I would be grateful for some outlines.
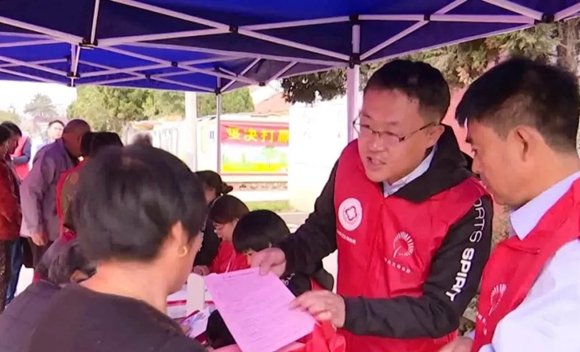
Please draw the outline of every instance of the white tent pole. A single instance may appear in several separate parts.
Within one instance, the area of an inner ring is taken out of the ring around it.
[[[217,80],[216,99],[216,147],[217,155],[216,172],[221,174],[222,170],[222,157],[221,134],[222,130],[221,123],[222,104],[221,83],[221,78],[217,76]]]
[[[189,160],[186,161],[187,163],[193,171],[198,171],[198,133],[197,124],[198,120],[197,115],[197,107],[196,92],[185,92],[185,118],[190,127],[190,137],[190,146],[191,150]]]
[[[358,114],[359,104],[360,67],[360,25],[357,18],[353,21],[352,30],[352,56],[351,61],[347,70],[347,143],[355,139],[353,122]]]

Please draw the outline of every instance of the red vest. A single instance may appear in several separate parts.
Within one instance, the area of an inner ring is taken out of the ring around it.
[[[526,296],[546,264],[562,246],[580,237],[580,181],[576,181],[568,192],[545,214],[535,228],[522,240],[514,236],[498,244],[494,250],[484,270],[479,299],[475,338],[472,351],[478,351],[482,346],[491,343],[497,324],[508,314],[519,306]]]
[[[421,203],[414,203],[396,196],[384,197],[381,186],[367,179],[358,151],[357,140],[346,146],[339,160],[335,185],[335,204],[337,223],[338,266],[337,293],[346,296],[362,296],[368,298],[390,298],[400,296],[418,297],[422,295],[422,287],[429,273],[430,264],[451,226],[461,219],[486,192],[475,178],[470,178],[450,189],[442,192]],[[435,352],[455,337],[456,332],[441,338],[395,339],[366,336],[356,336],[343,330],[349,351],[382,352],[412,351],[417,352]]]
[[[15,165],[15,169],[21,181],[22,180],[28,175],[30,169],[29,167],[29,163],[24,163],[26,164]],[[24,136],[19,138],[18,145],[15,151],[11,156],[14,158],[22,156],[24,147],[28,139],[29,138]]]

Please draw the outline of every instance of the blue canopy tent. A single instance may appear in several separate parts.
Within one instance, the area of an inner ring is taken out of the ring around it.
[[[97,85],[209,92],[221,93],[251,84],[264,84],[270,80],[337,67],[348,67],[348,116],[351,121],[357,112],[358,65],[416,51],[525,28],[541,22],[557,21],[576,16],[580,10],[579,0],[298,0],[291,1],[259,0],[15,0],[2,2],[0,9],[0,79],[61,83],[73,86]]]

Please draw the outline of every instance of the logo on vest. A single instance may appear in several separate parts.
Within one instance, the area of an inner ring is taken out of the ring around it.
[[[353,231],[359,227],[362,221],[363,214],[362,210],[362,206],[359,200],[354,198],[348,198],[341,203],[338,210],[338,215],[340,223],[345,230],[349,231]]]
[[[406,232],[398,232],[393,241],[393,252],[392,259],[385,258],[385,263],[396,269],[405,273],[409,274],[411,273],[411,269],[403,263],[395,260],[398,257],[403,258],[411,256],[414,252],[415,246],[413,238]]]
[[[488,314],[489,316],[496,309],[500,302],[507,288],[507,285],[503,283],[500,283],[493,288],[490,297],[490,308]]]
[[[399,232],[395,237],[393,241],[393,247],[394,249],[393,258],[396,258],[398,256],[403,257],[407,257],[413,254],[415,246],[412,237],[406,232]]]

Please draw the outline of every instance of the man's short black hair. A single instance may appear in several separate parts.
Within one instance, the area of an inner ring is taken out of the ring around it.
[[[0,125],[0,145],[1,145],[7,142],[13,135],[12,131],[7,127],[5,126]]]
[[[14,123],[10,121],[6,121],[1,123],[1,125],[7,128],[11,131],[13,135],[18,135],[16,136],[22,137],[23,134],[20,128]]]
[[[427,122],[440,123],[444,118],[450,103],[450,93],[448,84],[440,71],[426,63],[407,60],[395,60],[385,64],[371,76],[365,88],[365,93],[370,90],[396,90],[401,92],[412,99],[416,99],[423,114]]]
[[[60,124],[64,129],[65,125],[62,121],[58,120],[53,120],[48,123],[48,127],[50,127],[55,124]]]
[[[575,75],[558,67],[524,58],[514,58],[501,63],[484,74],[469,87],[458,106],[456,110],[456,120],[463,126],[467,120],[480,122],[492,127],[500,136],[505,137],[510,130],[519,125],[531,126],[539,131],[551,147],[558,150],[575,151],[580,109],[580,101],[578,79]]]
[[[283,219],[277,214],[269,210],[255,210],[242,217],[235,226],[232,242],[237,253],[243,253],[252,250],[257,252],[267,248],[279,242],[289,235],[290,231]]]
[[[71,207],[73,220],[80,244],[88,259],[97,262],[106,260],[149,261],[155,258],[173,226],[180,222],[192,239],[199,234],[207,214],[207,208],[201,183],[195,175],[180,159],[165,151],[150,146],[134,145],[122,148],[113,147],[105,149],[89,160],[81,170],[79,186]]]

